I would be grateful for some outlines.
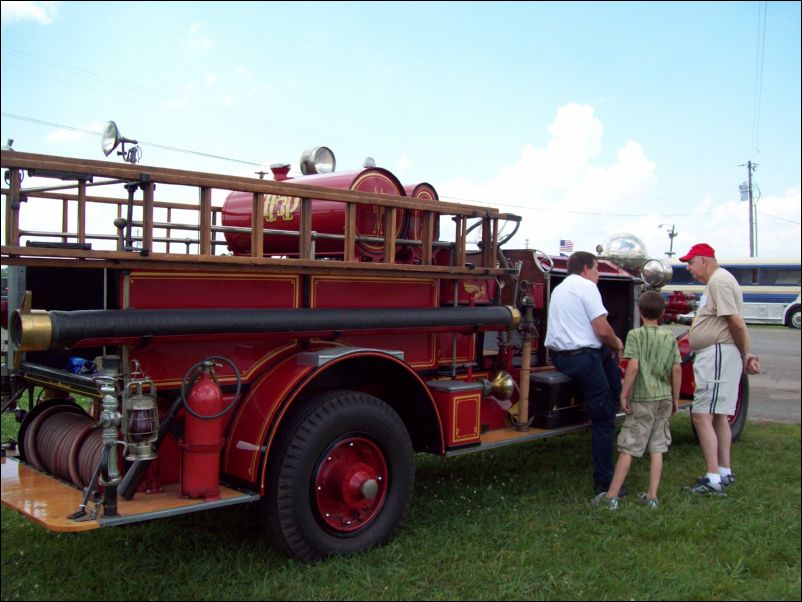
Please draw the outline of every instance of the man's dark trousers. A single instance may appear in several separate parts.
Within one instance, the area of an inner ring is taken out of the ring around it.
[[[621,390],[621,378],[618,364],[612,351],[605,346],[598,349],[587,349],[583,352],[575,355],[560,353],[552,354],[552,360],[556,368],[565,375],[571,377],[581,390],[591,421],[594,490],[606,491],[611,483],[614,471],[614,467],[612,458],[616,432],[615,417],[618,409]]]

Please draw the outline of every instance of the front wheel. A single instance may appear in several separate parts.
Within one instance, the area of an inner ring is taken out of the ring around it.
[[[414,457],[411,442],[403,422],[391,407],[371,395],[352,391],[331,391],[308,400],[291,414],[278,437],[269,465],[267,489],[263,504],[268,534],[273,544],[284,553],[306,562],[313,562],[329,556],[354,554],[389,542],[401,526],[411,504],[414,482]]]

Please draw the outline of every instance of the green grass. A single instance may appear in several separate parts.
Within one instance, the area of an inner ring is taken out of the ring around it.
[[[583,433],[455,458],[418,456],[415,495],[410,515],[397,538],[387,546],[354,557],[334,558],[309,567],[284,557],[269,547],[262,535],[255,511],[242,506],[137,525],[69,535],[48,532],[5,507],[2,511],[2,599],[182,600],[186,599],[255,600],[408,600],[606,599],[724,600],[737,599],[800,600],[800,425],[750,422],[733,452],[738,481],[725,498],[695,498],[680,491],[704,470],[685,412],[672,420],[675,443],[666,457],[658,511],[649,511],[627,498],[619,512],[590,509],[590,433]],[[648,459],[636,460],[627,483],[633,494],[645,489],[648,477]]]

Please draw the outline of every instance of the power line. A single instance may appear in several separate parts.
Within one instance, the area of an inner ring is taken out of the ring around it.
[[[166,101],[179,101],[191,107],[208,111],[239,120],[254,123],[267,128],[299,134],[310,137],[316,140],[327,140],[340,143],[359,150],[375,153],[376,149],[365,145],[338,137],[290,126],[239,112],[221,108],[186,96],[166,93],[162,91],[131,83],[124,80],[108,76],[64,63],[22,51],[3,45],[4,54],[16,55],[20,58],[58,69],[58,72],[67,71],[85,79],[98,81],[106,87],[115,86],[130,90],[134,92]],[[454,172],[460,173],[463,168],[438,161],[423,158],[421,162],[434,166],[447,169]],[[84,87],[71,79],[65,82],[71,86]],[[104,90],[104,94],[109,94],[108,90]]]
[[[572,214],[598,216],[619,217],[643,217],[655,215],[655,212],[647,213],[628,213],[600,212],[558,209],[547,208],[528,205],[522,205],[507,203],[498,203],[473,199],[441,195],[440,199],[471,204],[488,205],[501,208],[524,209],[563,214]],[[697,217],[711,214],[709,213],[691,213],[669,214],[659,213],[667,217]]]
[[[761,215],[782,221],[797,225],[801,225],[801,222],[781,217],[763,212],[764,211],[758,211]]]
[[[105,85],[112,85],[132,90],[150,96],[169,101],[182,101],[200,108],[214,112],[264,125],[268,127],[313,136],[322,137],[317,133],[288,126],[275,122],[225,109],[184,96],[167,93],[163,91],[128,82],[124,80],[108,76],[64,63],[11,48],[7,46],[2,46],[4,51],[18,56],[24,59],[54,67],[60,71],[69,71],[83,78],[97,81]],[[76,86],[75,82],[69,82]]]
[[[263,164],[196,151],[189,149],[184,149],[141,140],[139,140],[138,144],[149,146],[156,148],[210,158],[238,163],[248,165],[261,167]],[[101,132],[60,124],[23,116],[2,112],[2,116],[41,125],[93,135],[102,136]]]
[[[442,196],[443,200],[473,204],[481,204],[514,209],[530,209],[542,212],[611,217],[644,217],[654,213],[633,213],[599,212],[548,208],[508,203],[496,203],[460,197]],[[142,140],[139,140],[139,144],[170,151],[183,153],[198,156],[248,165],[262,167],[261,163],[206,153],[189,149],[185,149]],[[101,132],[96,131],[9,113],[2,111],[1,116],[40,125],[91,135],[101,136]],[[710,214],[708,213],[682,213],[678,214],[661,214],[667,217],[696,217]],[[799,224],[799,222],[760,212],[763,215],[794,224]]]

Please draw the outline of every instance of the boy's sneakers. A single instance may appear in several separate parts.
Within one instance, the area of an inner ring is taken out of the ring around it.
[[[594,508],[605,507],[609,510],[618,510],[620,502],[619,501],[619,497],[608,497],[606,492],[600,492],[591,500],[591,504]]]
[[[735,478],[734,474],[731,473],[731,474],[724,476],[721,477],[721,483],[724,487],[728,487],[732,485],[734,485],[736,479]]]
[[[657,498],[648,498],[646,493],[638,493],[638,503],[645,506],[650,509],[657,509],[659,504]]]
[[[724,486],[722,483],[716,484],[711,483],[709,478],[705,476],[699,478],[694,486],[684,488],[686,492],[698,495],[705,495],[724,496]]]

